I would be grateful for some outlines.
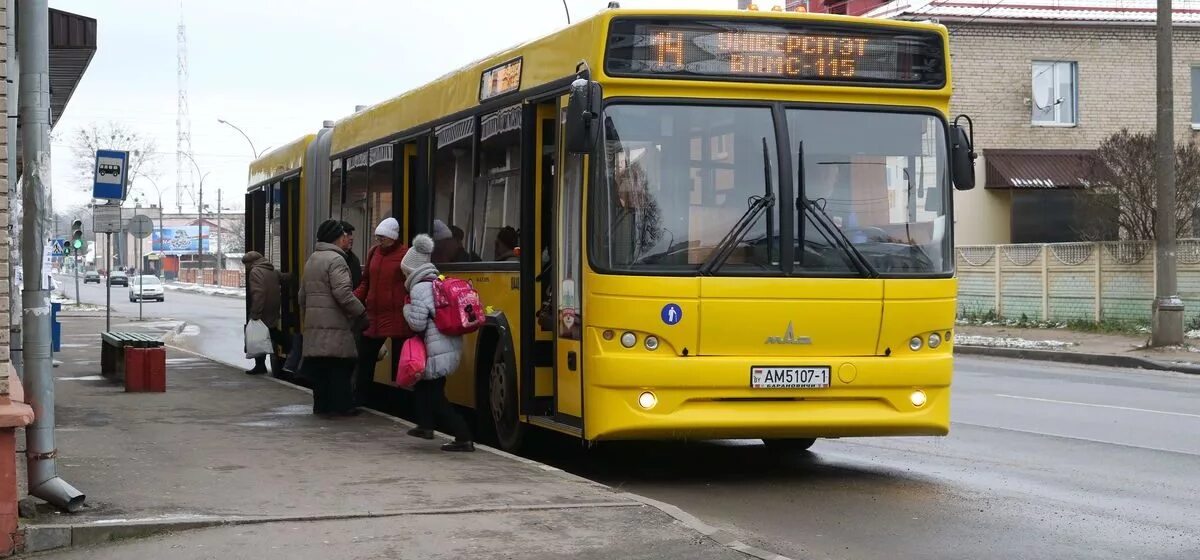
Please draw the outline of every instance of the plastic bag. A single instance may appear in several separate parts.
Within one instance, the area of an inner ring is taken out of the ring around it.
[[[396,377],[396,384],[401,387],[410,388],[421,380],[426,366],[427,353],[425,344],[421,336],[413,336],[404,341],[400,354]]]
[[[273,345],[268,327],[260,320],[250,320],[245,327],[245,335],[246,357],[251,359],[255,358],[264,357],[273,352]]]

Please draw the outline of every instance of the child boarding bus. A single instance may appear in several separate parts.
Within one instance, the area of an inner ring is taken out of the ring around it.
[[[400,219],[404,241],[426,231],[438,240],[434,258],[444,273],[472,281],[490,310],[485,328],[467,337],[461,369],[447,382],[451,401],[477,411],[480,435],[513,450],[532,426],[569,434],[583,440],[760,438],[780,450],[806,449],[821,437],[944,435],[948,432],[956,288],[952,242],[953,192],[975,186],[970,132],[947,119],[951,92],[947,31],[941,25],[800,13],[733,11],[650,11],[613,8],[544,37],[461,68],[429,84],[360,111],[254,161],[247,198],[247,250],[261,251],[286,273],[300,274],[318,222],[331,217],[357,225],[357,255],[366,256],[375,225],[388,215]],[[391,392],[397,349],[376,368],[377,390]],[[285,328],[296,333],[300,319],[293,288],[285,297]]]

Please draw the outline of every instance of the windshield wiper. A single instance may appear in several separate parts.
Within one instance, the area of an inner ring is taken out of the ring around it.
[[[771,169],[767,139],[763,137],[763,148],[765,183],[765,194],[760,197],[752,197],[752,201],[746,211],[734,225],[717,246],[715,250],[699,269],[700,275],[712,275],[716,273],[756,222],[762,212],[774,206],[776,200],[771,181]],[[771,225],[769,216],[767,238],[768,248],[770,245]]]
[[[797,184],[799,194],[796,201],[797,210],[806,210],[813,218],[819,229],[824,230],[824,235],[831,240],[843,251],[848,255],[860,274],[872,278],[878,277],[878,273],[865,257],[833,222],[830,216],[806,196],[804,164],[803,141],[800,141],[798,149],[797,172],[798,177]],[[803,223],[799,229],[803,232]]]

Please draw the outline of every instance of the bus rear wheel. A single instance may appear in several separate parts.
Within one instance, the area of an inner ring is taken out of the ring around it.
[[[519,450],[523,441],[525,428],[520,419],[516,372],[510,365],[502,346],[498,343],[489,374],[489,383],[488,402],[494,430],[497,442],[503,450],[513,452]]]
[[[812,447],[815,442],[815,438],[789,438],[787,439],[764,439],[764,444],[772,451],[787,453],[805,451]]]

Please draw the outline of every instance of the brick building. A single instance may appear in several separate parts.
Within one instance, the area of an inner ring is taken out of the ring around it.
[[[937,20],[950,30],[953,83],[952,115],[964,113],[974,118],[976,145],[983,153],[977,165],[977,190],[957,194],[955,239],[959,245],[1004,243],[1070,241],[1077,235],[1078,189],[1085,188],[1088,157],[1103,139],[1122,128],[1141,133],[1155,129],[1155,2],[1151,0],[1022,0],[1019,6],[956,0],[898,0],[865,12],[866,16],[915,20]],[[1174,100],[1176,141],[1181,143],[1200,138],[1200,0],[1174,0]]]

